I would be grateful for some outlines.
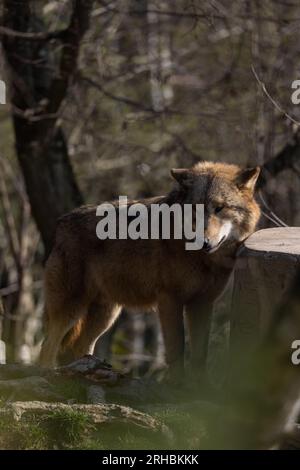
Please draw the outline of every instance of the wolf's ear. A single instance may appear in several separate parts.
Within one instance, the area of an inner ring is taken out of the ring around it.
[[[191,184],[192,180],[192,178],[191,171],[187,169],[171,169],[171,172],[170,170],[171,175],[180,185],[185,187]]]
[[[241,171],[238,176],[236,181],[239,188],[240,189],[245,189],[249,190],[253,192],[255,187],[255,185],[261,170],[259,166],[252,168],[248,168],[244,170]]]

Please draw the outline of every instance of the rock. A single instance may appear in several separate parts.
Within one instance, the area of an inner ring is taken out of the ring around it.
[[[41,376],[39,377],[49,376],[51,373],[49,370],[35,365],[15,364],[0,364],[0,380],[21,378],[33,376]]]
[[[44,377],[35,376],[31,377],[27,377],[16,379],[0,380],[0,388],[1,396],[5,396],[7,398],[16,400],[17,399],[40,399],[53,401],[62,400],[63,398],[60,394],[56,392],[54,387]]]
[[[164,425],[148,414],[135,410],[130,407],[114,404],[77,404],[51,403],[40,401],[32,401],[22,402],[20,401],[9,404],[2,410],[2,414],[10,415],[15,421],[19,421],[34,418],[36,421],[41,416],[50,414],[54,412],[79,412],[83,413],[90,419],[92,423],[98,426],[107,423],[124,423],[136,427],[150,430],[156,432],[163,432],[167,431]]]
[[[87,399],[88,403],[97,404],[106,402],[105,393],[105,389],[104,391],[103,387],[96,385],[92,385],[88,387],[87,392]]]

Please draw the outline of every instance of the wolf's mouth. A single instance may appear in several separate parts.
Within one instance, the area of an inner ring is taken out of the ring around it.
[[[204,251],[208,253],[212,253],[212,252],[216,251],[226,238],[226,235],[224,235],[220,240],[217,245],[213,246],[215,247],[210,247],[204,248]]]

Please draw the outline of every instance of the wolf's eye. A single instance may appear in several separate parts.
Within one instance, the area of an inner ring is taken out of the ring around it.
[[[215,209],[215,213],[218,213],[222,211],[224,207],[225,206],[217,206]]]

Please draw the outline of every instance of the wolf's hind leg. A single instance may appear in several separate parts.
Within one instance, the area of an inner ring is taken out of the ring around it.
[[[66,345],[65,351],[63,351],[62,357],[74,360],[86,354],[93,354],[95,343],[113,324],[118,317],[121,311],[121,306],[105,304],[100,301],[96,301],[91,304],[85,317],[82,322],[80,333],[76,339],[68,345]]]
[[[72,328],[81,316],[82,310],[79,310],[75,315],[71,316],[68,314],[66,314],[66,310],[61,310],[56,311],[54,315],[47,311],[46,337],[42,345],[39,361],[42,366],[47,367],[55,367],[56,363],[56,359],[62,342],[65,336]]]

